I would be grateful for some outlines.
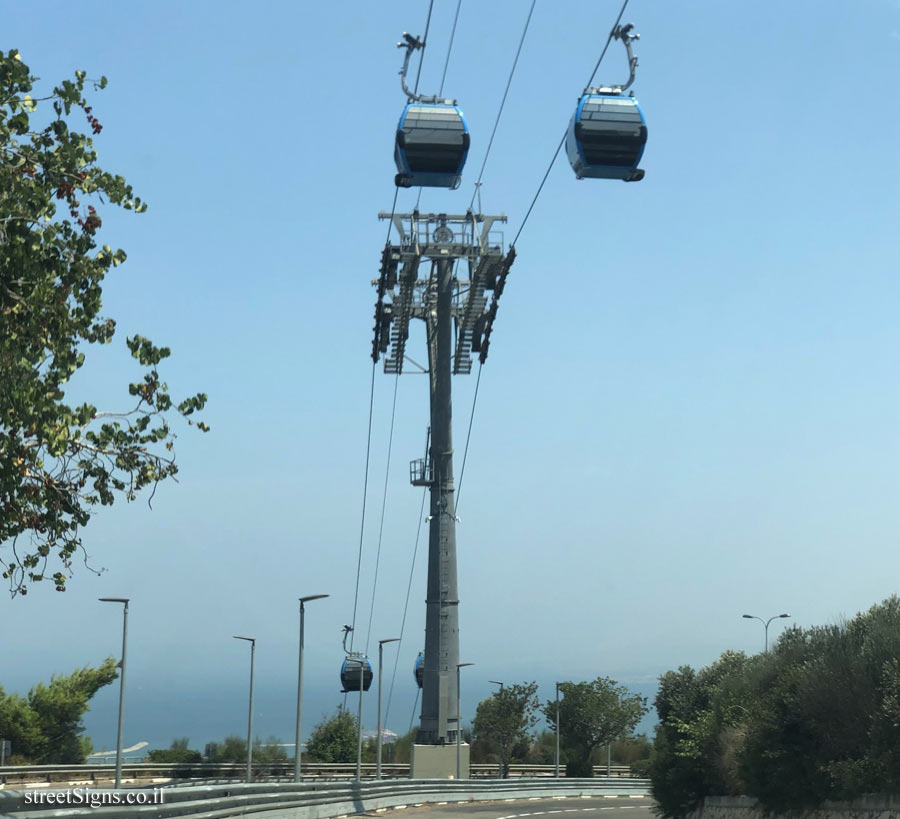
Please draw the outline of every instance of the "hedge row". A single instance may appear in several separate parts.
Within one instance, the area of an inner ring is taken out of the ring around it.
[[[708,795],[750,795],[772,812],[816,807],[826,800],[847,800],[869,793],[900,793],[900,599],[894,596],[848,622],[807,629],[792,627],[784,632],[770,653],[749,657],[739,652],[726,652],[714,664],[697,672],[688,666],[663,674],[655,702],[659,719],[650,771],[654,796],[664,817],[684,817]]]

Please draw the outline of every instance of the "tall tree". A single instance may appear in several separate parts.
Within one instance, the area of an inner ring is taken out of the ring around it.
[[[67,676],[54,676],[48,685],[41,683],[31,689],[27,697],[4,693],[0,687],[0,737],[11,741],[13,754],[23,757],[37,764],[78,764],[84,762],[86,745],[80,735],[83,730],[82,719],[89,706],[89,701],[100,688],[111,683],[118,676],[115,660],[109,658],[98,668],[82,668]]]
[[[632,736],[635,728],[647,711],[645,698],[629,692],[627,688],[608,678],[598,677],[595,681],[576,683],[570,682],[560,683],[559,721],[561,741],[567,751],[566,776],[588,777],[592,775],[591,753],[594,749],[618,739]],[[556,730],[556,702],[554,698],[545,704],[543,712],[552,730]]]
[[[473,725],[473,733],[476,741],[488,743],[496,752],[503,763],[503,776],[508,773],[509,764],[515,759],[525,760],[532,740],[532,730],[536,722],[535,712],[538,707],[536,682],[506,686],[478,704]]]
[[[64,402],[66,384],[85,362],[85,345],[110,343],[115,333],[115,320],[100,316],[103,277],[126,259],[124,251],[99,242],[102,222],[99,208],[103,202],[141,213],[147,208],[123,177],[99,168],[92,138],[103,128],[85,97],[86,74],[80,71],[42,96],[31,96],[36,80],[16,50],[0,54],[0,548],[0,562],[13,594],[26,592],[29,584],[51,576],[56,589],[63,592],[76,553],[83,548],[80,533],[97,505],[111,505],[117,497],[133,501],[139,493],[176,474],[172,433],[167,418],[172,410],[186,417],[203,408],[207,397],[201,393],[175,404],[156,367],[171,352],[138,335],[126,339],[129,350],[144,369],[143,378],[128,386],[128,405],[121,411],[101,411],[87,402],[73,408]],[[84,117],[91,135],[78,132],[71,121],[77,114]],[[107,78],[101,77],[92,87],[103,89]]]
[[[229,735],[220,743],[215,745],[215,759],[210,761],[241,763],[239,762],[246,762],[247,754],[247,746],[246,739],[237,735]]]
[[[357,756],[358,731],[356,718],[348,710],[339,710],[332,718],[325,718],[315,726],[307,743],[307,755],[310,760],[325,763],[347,763],[355,761]]]

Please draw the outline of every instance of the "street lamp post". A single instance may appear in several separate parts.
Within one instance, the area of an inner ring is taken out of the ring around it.
[[[503,748],[502,741],[498,740],[498,777],[502,779],[503,777]],[[504,689],[504,683],[500,681],[489,680],[490,683],[498,685],[501,693]]]
[[[122,652],[120,664],[120,690],[118,714],[116,763],[115,778],[115,789],[121,788],[122,771],[122,750],[125,685],[127,637],[127,626],[129,603],[129,598],[99,598],[100,602],[123,603],[123,625]]]
[[[556,733],[555,740],[555,777],[559,779],[560,747],[560,724],[559,701],[559,689],[560,683],[556,681],[555,686],[556,699],[555,720]]]
[[[295,743],[295,759],[294,782],[301,782],[301,731],[302,697],[303,662],[304,642],[304,623],[305,603],[315,600],[326,598],[330,595],[314,595],[299,598],[299,615],[300,619],[298,681],[297,692],[297,710]]]
[[[474,663],[459,663],[456,665],[457,673],[457,702],[456,749],[456,776],[457,780],[461,780],[461,730],[462,726],[461,713],[460,674],[460,668],[474,665]]]
[[[741,616],[746,619],[756,619],[764,624],[765,634],[765,652],[768,653],[768,629],[769,625],[774,619],[785,618],[790,618],[792,615],[785,613],[784,613],[770,617],[768,620],[764,620],[760,617],[754,615],[744,614]]]
[[[383,655],[383,645],[387,643],[399,642],[401,638],[387,638],[389,639],[379,640],[378,669],[377,715],[376,763],[376,780],[380,780],[382,771],[382,735],[383,731],[382,720],[382,677]]]
[[[247,757],[247,783],[252,782],[252,733],[253,711],[253,690],[254,672],[255,638],[240,636],[235,636],[233,638],[250,642],[251,651],[250,656],[250,676],[249,699],[248,724]]]

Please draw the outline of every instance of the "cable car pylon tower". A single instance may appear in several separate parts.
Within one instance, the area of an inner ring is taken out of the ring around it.
[[[372,280],[377,289],[372,357],[376,363],[383,354],[385,374],[403,374],[407,361],[429,376],[430,426],[425,457],[410,462],[410,483],[430,489],[429,535],[425,643],[421,719],[416,742],[420,745],[454,745],[461,725],[457,711],[457,666],[459,659],[457,564],[452,432],[452,376],[471,373],[473,353],[485,362],[498,305],[515,253],[514,246],[504,253],[502,234],[493,228],[507,219],[504,215],[420,213],[416,210],[410,213],[378,213],[379,220],[390,219],[398,241],[388,240],[382,253],[379,279]],[[406,357],[411,320],[422,319],[426,328],[427,370]]]

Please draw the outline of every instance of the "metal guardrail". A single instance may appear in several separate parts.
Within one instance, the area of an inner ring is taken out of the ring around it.
[[[182,780],[241,781],[245,778],[246,766],[242,763],[135,763],[123,765],[123,785],[142,786],[157,783]],[[72,765],[0,766],[0,789],[26,785],[83,784],[99,787],[114,780],[115,765],[111,764]],[[303,763],[303,777],[346,779],[355,776],[355,764],[331,763]],[[293,761],[274,763],[254,764],[254,776],[259,779],[293,777]],[[508,767],[510,777],[534,776],[545,777],[554,775],[554,765],[515,764]],[[409,776],[409,765],[405,763],[382,763],[383,778],[405,778]],[[470,769],[473,778],[496,778],[498,769],[496,764],[471,764]],[[611,766],[611,775],[618,777],[631,777],[629,766]],[[375,777],[375,763],[363,763],[362,768],[363,777]],[[606,766],[594,766],[594,776],[605,776]]]
[[[384,809],[440,802],[464,802],[511,799],[615,796],[638,797],[649,795],[649,779],[573,779],[519,778],[515,780],[438,780],[336,783],[235,784],[218,786],[198,786],[163,790],[164,803],[137,807],[124,805],[81,806],[71,801],[63,808],[48,809],[46,805],[36,805],[32,801],[47,792],[0,790],[0,815],[14,819],[49,819],[63,815],[72,819],[83,816],[99,816],[103,819],[131,819],[136,815],[149,819],[167,819],[171,817],[213,817],[220,819],[252,813],[262,819],[268,816],[295,819],[328,819]],[[93,795],[116,792],[93,790]]]

